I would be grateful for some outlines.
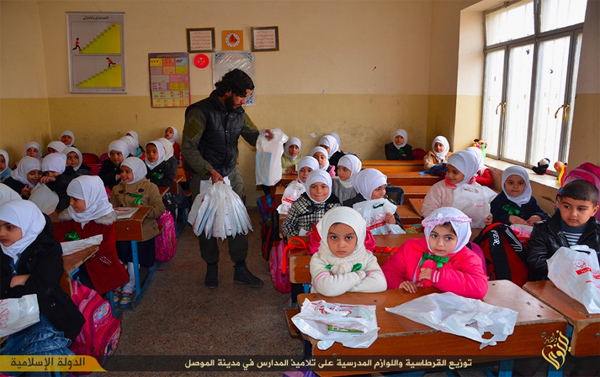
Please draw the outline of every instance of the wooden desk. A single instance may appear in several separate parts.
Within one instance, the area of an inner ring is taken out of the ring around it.
[[[384,174],[402,172],[420,172],[425,170],[422,163],[419,165],[374,165],[365,168],[370,168],[378,170]]]
[[[550,281],[538,281],[534,282],[527,282],[522,288],[564,316],[567,321],[573,328],[571,339],[571,354],[574,356],[596,356],[600,355],[600,314],[589,314],[582,304],[569,296],[556,287],[554,283]]]
[[[408,201],[409,206],[423,219],[422,208],[424,200],[423,198],[409,198]]]
[[[415,295],[402,290],[389,290],[379,293],[348,293],[335,297],[327,297],[317,294],[301,294],[298,301],[299,305],[306,299],[312,301],[323,300],[334,303],[370,305],[376,305],[377,324],[380,328],[377,340],[367,349],[346,348],[337,342],[331,347],[324,351],[318,349],[316,340],[303,335],[311,343],[313,356],[371,356],[375,358],[383,356],[429,356],[439,358],[454,356],[473,358],[477,362],[513,359],[517,357],[541,357],[542,350],[545,346],[545,335],[549,336],[557,331],[566,332],[567,323],[561,314],[546,305],[510,281],[501,280],[489,282],[489,290],[483,301],[490,304],[509,308],[518,312],[518,316],[514,331],[504,342],[500,342],[495,346],[489,346],[479,350],[480,343],[451,334],[439,332],[425,325],[414,322],[404,317],[385,311],[385,307],[391,308],[421,296],[440,291],[433,287],[421,288]],[[331,376],[366,373],[352,370],[320,371],[316,367],[316,372],[323,376]]]
[[[65,271],[62,276],[60,281],[60,285],[63,290],[70,296],[72,296],[72,281],[73,275],[77,272],[79,268],[83,263],[89,259],[99,250],[99,246],[92,246],[72,254],[63,256],[63,267]]]
[[[410,205],[403,204],[405,205],[398,205],[396,213],[398,214],[403,224],[415,224],[420,223],[422,219],[420,214],[416,213]]]
[[[371,168],[374,166],[417,166],[424,167],[424,160],[365,160],[361,162],[363,168]]]
[[[168,186],[158,186],[159,192],[161,196],[164,196],[170,189],[170,187]]]
[[[443,177],[426,173],[422,174],[420,172],[412,171],[407,172],[394,172],[386,173],[387,178],[387,182],[396,186],[404,187],[410,185],[432,185],[443,179]]]
[[[403,186],[402,188],[404,192],[404,198],[405,200],[413,198],[424,198],[432,187],[431,185],[410,185],[406,186]]]

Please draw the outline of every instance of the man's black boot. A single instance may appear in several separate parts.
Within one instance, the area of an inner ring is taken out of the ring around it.
[[[212,264],[207,264],[207,270],[204,285],[210,289],[214,289],[218,287],[218,264],[216,263],[210,263]]]
[[[249,285],[253,287],[262,287],[264,284],[262,280],[252,274],[248,269],[245,263],[245,260],[235,262],[234,282],[239,283],[245,284]]]

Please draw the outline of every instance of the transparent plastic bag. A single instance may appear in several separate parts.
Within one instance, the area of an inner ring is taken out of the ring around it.
[[[39,322],[39,307],[36,294],[30,294],[18,298],[0,299],[0,313],[3,313],[0,317],[0,337],[4,337],[22,330],[38,322]]]
[[[37,184],[32,190],[30,195],[29,200],[35,204],[44,214],[49,215],[55,211],[59,201],[58,195],[44,184]]]
[[[393,204],[388,200],[384,198],[364,201],[353,205],[353,208],[362,215],[366,222],[367,227],[373,235],[404,234],[407,233],[398,224],[389,224],[384,221],[387,213],[394,214],[397,210],[397,206]]]
[[[489,188],[478,184],[464,184],[457,187],[454,191],[454,200],[451,206],[460,210],[472,219],[471,228],[485,228],[485,221],[488,215],[490,215],[490,204],[497,194]]]
[[[266,139],[266,134],[261,131],[256,143],[256,165],[255,170],[256,184],[260,185],[273,186],[282,179],[282,168],[281,159],[284,147],[284,143],[288,141],[288,136],[279,129],[276,128],[271,130],[273,137],[270,141]]]
[[[293,203],[295,201],[306,191],[304,185],[296,180],[294,180],[287,186],[283,194],[281,204],[277,208],[278,213],[287,215],[287,214]]]

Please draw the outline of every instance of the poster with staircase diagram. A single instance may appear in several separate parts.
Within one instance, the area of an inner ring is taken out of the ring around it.
[[[70,93],[126,93],[125,68],[124,19],[125,13],[67,13],[68,48],[70,71]]]

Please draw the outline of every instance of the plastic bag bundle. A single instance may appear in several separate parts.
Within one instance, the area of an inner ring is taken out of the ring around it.
[[[548,277],[559,289],[574,299],[583,304],[589,314],[596,314],[600,313],[600,270],[598,260],[595,251],[585,245],[575,245],[570,248],[564,247],[559,248],[550,259],[547,260],[548,266]]]
[[[230,186],[221,182],[218,182],[196,197],[193,204],[188,217],[188,221],[191,225],[194,232],[198,237],[203,231],[207,238],[214,237],[224,239],[228,236],[234,236],[238,234],[247,234],[252,228],[249,216],[243,202]]]
[[[490,345],[495,346],[497,342],[506,340],[508,336],[512,334],[515,326],[518,314],[517,312],[507,308],[491,305],[478,300],[463,297],[450,292],[442,293],[436,293],[420,297],[393,308],[386,308],[386,311],[399,315],[441,331],[465,337],[481,343],[480,349]],[[489,339],[483,338],[483,333],[490,332],[493,336]]]
[[[270,130],[274,137],[270,140],[266,140],[266,134],[261,131],[256,143],[256,166],[255,170],[256,184],[260,185],[273,186],[282,179],[282,168],[281,159],[284,147],[284,143],[288,141],[288,136],[279,129],[275,128]]]
[[[281,204],[276,208],[279,214],[287,214],[293,203],[295,201],[306,191],[304,185],[296,180],[294,180],[287,186],[282,197]]]
[[[393,204],[388,200],[382,197],[381,199],[369,200],[354,204],[353,208],[362,215],[366,221],[367,227],[373,235],[402,234],[407,233],[398,224],[387,224],[385,221],[386,214],[389,213],[394,214],[397,210],[397,206]]]
[[[16,298],[12,298],[0,300],[0,312],[3,314],[0,317],[0,337],[4,337],[10,335],[28,327],[35,323],[39,322],[39,307],[36,294],[31,294]]]
[[[471,228],[485,228],[485,219],[490,213],[490,204],[497,194],[494,191],[487,187],[476,184],[464,184],[457,187],[454,191],[454,200],[451,206],[460,210],[472,219]]]
[[[312,302],[307,299],[303,303],[300,313],[292,317],[292,321],[300,331],[319,341],[317,345],[319,349],[325,350],[331,347],[336,340],[346,347],[353,348],[367,348],[377,339],[378,331],[375,306],[361,305],[351,305],[331,303],[321,300]]]

